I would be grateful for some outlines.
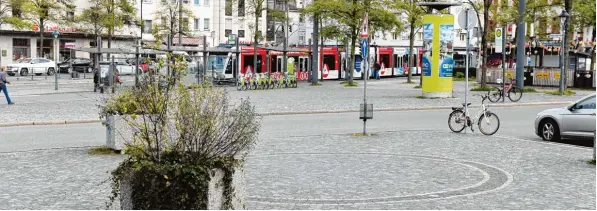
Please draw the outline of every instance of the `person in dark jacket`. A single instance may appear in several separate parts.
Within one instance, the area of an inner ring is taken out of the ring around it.
[[[0,88],[1,90],[4,94],[7,101],[9,105],[13,105],[15,103],[11,101],[11,100],[8,93],[6,84],[11,84],[7,79],[6,77],[5,68],[2,68],[0,71]]]
[[[380,73],[381,65],[378,63],[376,63],[374,69],[375,76],[376,80],[379,80],[380,78],[379,71]]]

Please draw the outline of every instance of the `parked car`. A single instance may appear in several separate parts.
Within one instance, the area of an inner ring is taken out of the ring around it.
[[[55,73],[56,63],[51,60],[43,58],[29,58],[25,59],[19,59],[14,63],[6,66],[6,72],[9,76],[13,76],[20,73],[20,76],[26,76],[30,74],[41,75],[43,74],[52,75]]]
[[[593,138],[596,127],[596,94],[591,94],[580,99],[568,106],[560,108],[548,109],[537,114],[534,125],[536,134],[543,139],[547,141],[557,141],[563,138]]]
[[[59,63],[59,73],[70,73],[73,71],[80,72],[84,72],[91,73],[93,70],[93,63],[90,59],[84,58],[70,58],[72,59],[68,59],[63,62]]]
[[[143,72],[147,72],[149,69],[149,63],[146,61],[149,59],[145,58],[139,58],[140,62],[139,67],[142,71]],[[127,61],[126,62],[131,65],[135,65],[136,63],[136,58],[131,58],[133,59],[127,59]]]
[[[129,64],[124,61],[115,61],[116,65],[116,68],[118,75],[134,75],[136,70],[135,67],[135,66]],[[105,68],[109,67],[110,63],[109,61],[103,61],[101,62],[100,63],[100,67]]]

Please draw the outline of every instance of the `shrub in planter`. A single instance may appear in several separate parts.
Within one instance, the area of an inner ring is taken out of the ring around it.
[[[207,85],[188,87],[179,82],[182,77],[181,66],[171,65],[176,74],[167,76],[156,74],[151,71],[143,77],[141,85],[113,95],[102,108],[102,114],[130,114],[124,119],[133,132],[132,139],[125,144],[125,151],[129,156],[111,173],[112,193],[109,207],[115,199],[120,199],[121,209],[243,209],[242,199],[243,181],[242,170],[244,158],[256,142],[260,125],[254,109],[246,99],[236,106],[230,106],[227,94],[224,90]],[[178,57],[174,63],[184,62]],[[165,85],[160,81],[166,81]]]

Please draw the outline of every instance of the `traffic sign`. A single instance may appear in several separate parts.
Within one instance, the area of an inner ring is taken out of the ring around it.
[[[367,39],[362,39],[361,44],[361,57],[364,59],[368,58],[365,56],[369,54],[368,53],[369,48]]]
[[[501,28],[496,28],[495,33],[495,52],[498,53],[502,53],[503,43],[503,29]]]
[[[365,13],[361,27],[361,38],[368,38],[368,13]]]

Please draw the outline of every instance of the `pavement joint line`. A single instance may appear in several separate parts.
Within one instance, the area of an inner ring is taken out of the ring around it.
[[[0,123],[0,127],[26,126],[33,125],[48,125],[71,124],[75,124],[98,123],[103,122],[103,120],[97,119],[89,119],[85,120],[71,120],[49,121],[31,122],[9,123]],[[352,113],[359,112],[359,110],[354,109],[350,110],[327,110],[311,111],[289,112],[278,112],[262,113],[258,113],[258,115],[263,116],[273,116],[296,115],[321,114],[348,113]],[[374,110],[380,112],[407,111],[416,110],[433,110],[450,109],[454,106],[431,106],[427,107],[416,107],[394,108],[388,108]],[[570,101],[564,101],[560,102],[547,102],[525,103],[494,104],[488,107],[510,107],[529,106],[552,105],[570,104]],[[481,106],[469,106],[469,108],[477,108]]]

